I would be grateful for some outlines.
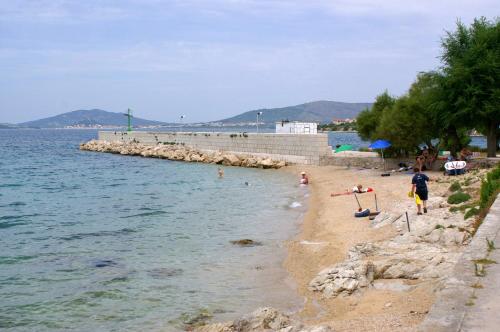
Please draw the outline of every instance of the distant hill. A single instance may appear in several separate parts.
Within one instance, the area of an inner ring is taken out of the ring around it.
[[[15,129],[20,127],[14,124],[4,123],[0,123],[0,129]]]
[[[263,112],[262,121],[266,123],[272,123],[283,120],[310,122],[326,123],[330,123],[333,118],[355,118],[363,109],[372,107],[372,103],[350,103],[331,101],[316,101],[298,105],[279,108],[265,109],[260,109],[246,112],[236,116],[218,121],[224,123],[233,123],[256,122],[256,113],[260,111]]]
[[[77,110],[50,117],[18,124],[18,126],[40,128],[61,128],[70,126],[81,127],[106,126],[127,126],[127,117],[122,113],[109,112],[107,111],[96,109],[91,110]],[[147,120],[135,117],[131,120],[134,127],[139,126],[145,126],[164,125],[165,123],[157,121]]]

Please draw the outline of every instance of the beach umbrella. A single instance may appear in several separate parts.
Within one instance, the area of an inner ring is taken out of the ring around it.
[[[383,140],[376,140],[376,141],[372,143],[369,147],[369,148],[374,149],[379,149],[381,150],[382,158],[383,158],[384,170],[385,172],[385,161],[384,157],[383,150],[391,146],[391,144],[389,141]]]
[[[341,152],[344,151],[349,151],[353,150],[353,147],[350,145],[343,145],[339,146],[336,150],[335,148],[335,153]]]

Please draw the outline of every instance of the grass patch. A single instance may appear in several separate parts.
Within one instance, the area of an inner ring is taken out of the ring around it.
[[[474,304],[475,303],[471,300],[469,300],[464,304],[467,306],[473,306]]]
[[[476,282],[477,283],[474,283],[471,287],[475,289],[482,289],[485,287],[481,284]]]
[[[468,201],[471,197],[469,194],[462,192],[459,191],[449,196],[447,202],[450,204],[459,204]]]
[[[449,188],[449,189],[451,192],[455,192],[459,190],[461,190],[461,186],[459,182],[458,181],[454,181]]]
[[[472,179],[468,178],[464,180],[463,185],[464,186],[469,186],[471,184],[471,180]]]
[[[482,181],[480,192],[480,211],[478,217],[475,222],[473,226],[474,230],[474,235],[477,230],[481,224],[488,212],[490,208],[497,196],[500,192],[500,164],[498,164],[496,168],[485,175],[487,176]]]
[[[443,229],[446,227],[442,226],[444,225],[438,224],[436,226],[435,224],[435,229]]]
[[[464,220],[465,220],[473,216],[478,215],[480,211],[478,211],[480,210],[474,207],[473,207],[467,211],[464,216]]]
[[[487,247],[488,252],[492,252],[491,251],[496,249],[495,244],[493,240],[490,240],[487,238],[486,237]]]

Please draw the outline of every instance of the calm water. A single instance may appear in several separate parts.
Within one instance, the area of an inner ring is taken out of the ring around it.
[[[285,253],[283,242],[294,234],[304,211],[305,189],[297,186],[296,176],[280,171],[226,167],[224,179],[217,179],[217,166],[78,151],[78,143],[97,136],[94,130],[0,130],[0,305],[0,329],[20,331],[67,330],[71,329],[80,331],[169,330],[181,327],[179,318],[205,310],[214,313],[217,319],[233,318],[263,305],[273,305],[289,311],[301,304],[281,267]],[[262,246],[243,248],[232,246],[229,241],[249,237],[262,242]]]

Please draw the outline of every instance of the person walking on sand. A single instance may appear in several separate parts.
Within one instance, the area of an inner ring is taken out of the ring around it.
[[[301,172],[301,175],[300,184],[304,185],[308,185],[308,178],[305,172]]]
[[[413,195],[417,195],[423,203],[423,212],[427,214],[427,207],[428,193],[427,182],[431,180],[426,175],[421,173],[419,167],[415,167],[414,172],[415,174],[412,179],[412,187],[411,191]],[[421,208],[421,204],[419,204],[417,199],[417,215],[422,215]]]

